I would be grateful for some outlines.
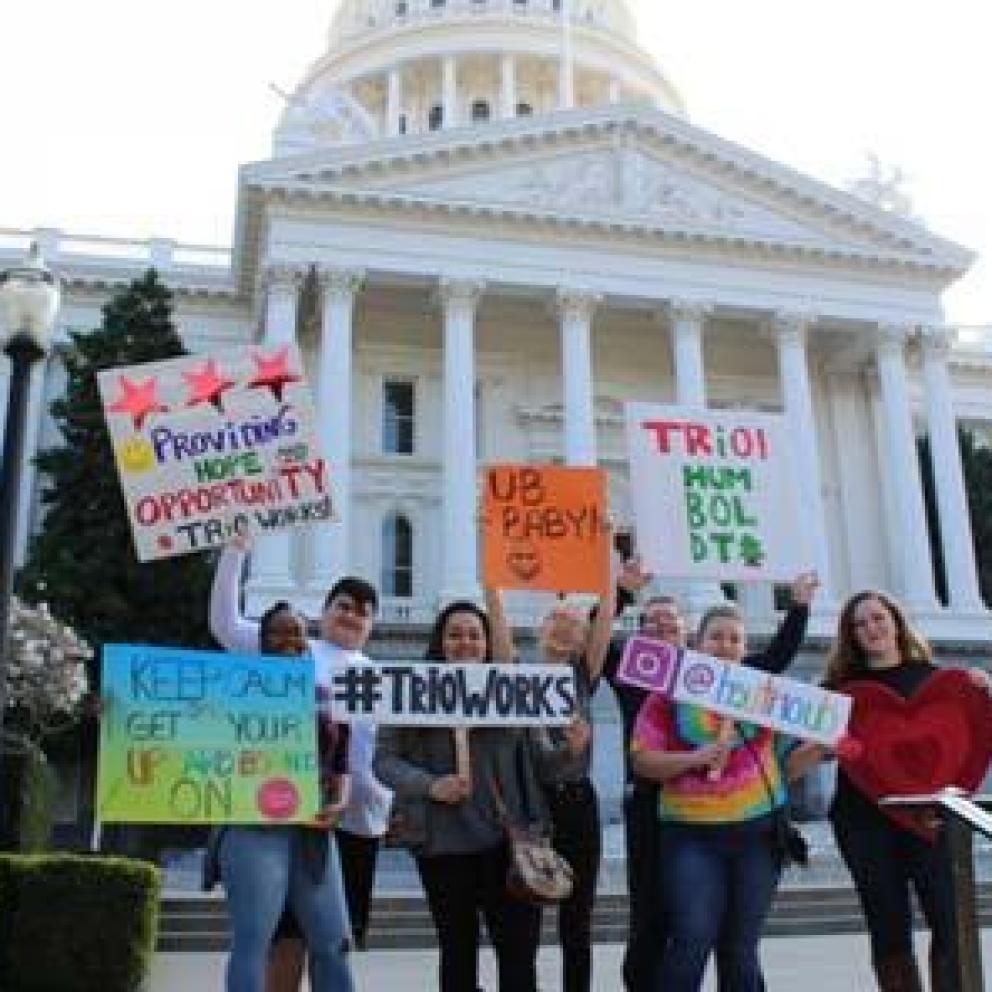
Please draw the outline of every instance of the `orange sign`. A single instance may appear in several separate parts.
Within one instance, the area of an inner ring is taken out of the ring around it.
[[[494,465],[486,468],[481,512],[484,522],[483,573],[485,585],[500,589],[602,592],[609,581],[610,551],[606,515],[606,482],[604,470],[593,468],[573,468],[539,465]]]

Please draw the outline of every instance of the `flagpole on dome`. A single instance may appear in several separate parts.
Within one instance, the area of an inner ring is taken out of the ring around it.
[[[572,109],[574,105],[574,65],[572,39],[572,25],[571,10],[572,0],[560,0],[561,24],[561,44],[559,86],[559,108],[565,110]]]

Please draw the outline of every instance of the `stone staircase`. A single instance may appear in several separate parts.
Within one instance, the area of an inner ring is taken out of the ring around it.
[[[863,931],[863,922],[853,889],[841,887],[794,886],[783,888],[777,896],[765,930],[767,936],[811,936],[852,933]],[[161,906],[158,951],[215,952],[227,950],[229,937],[227,918],[223,900],[217,896],[183,893],[164,896]],[[373,902],[369,939],[370,949],[409,949],[431,947],[436,943],[433,927],[422,895],[413,891],[379,896]],[[597,900],[593,922],[594,940],[599,943],[622,943],[626,938],[627,902],[625,895],[618,893],[602,893]],[[992,926],[992,883],[983,883],[979,891],[979,916],[982,926]],[[556,940],[556,913],[550,909],[544,913],[543,942],[552,943]]]

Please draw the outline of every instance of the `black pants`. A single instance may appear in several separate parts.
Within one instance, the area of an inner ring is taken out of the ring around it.
[[[338,829],[336,835],[347,904],[355,947],[363,950],[366,944],[370,906],[380,839],[366,837]]]
[[[440,949],[440,992],[477,992],[478,981],[479,915],[484,918],[497,958],[500,992],[536,992],[536,959],[540,936],[541,912],[539,907],[511,899],[506,892],[508,853],[505,845],[475,853],[417,857],[417,865],[437,932]]]
[[[955,929],[955,910],[950,858],[943,840],[931,844],[915,834],[900,827],[879,812],[855,817],[837,816],[831,819],[839,849],[854,881],[870,935],[873,964],[877,967],[894,958],[913,954],[910,885],[914,888],[922,911],[932,932],[931,954],[938,979],[953,966],[953,945]],[[954,988],[953,978],[947,978],[944,987]]]
[[[657,884],[659,836],[658,811],[658,787],[647,783],[637,783],[625,794],[623,808],[625,827],[626,866],[630,914],[627,946],[623,962],[623,981],[628,992],[649,992],[653,987],[653,978],[660,956],[660,949],[667,942],[667,927],[662,916]]]
[[[592,976],[592,944],[591,925],[601,857],[601,832],[597,797],[592,783],[586,778],[580,782],[562,784],[550,787],[548,793],[552,820],[554,849],[571,865],[574,874],[572,895],[559,905],[558,918],[559,937],[563,959],[563,992],[590,992]]]

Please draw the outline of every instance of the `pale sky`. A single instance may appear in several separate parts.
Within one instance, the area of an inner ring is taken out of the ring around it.
[[[158,236],[225,246],[231,241],[238,164],[267,157],[280,102],[267,85],[291,89],[323,48],[335,0],[168,0],[52,0],[44,4],[17,3],[4,10],[0,52],[0,93],[4,94],[0,154],[0,228],[50,226],[77,233],[141,237]],[[992,5],[986,0],[944,0],[939,4],[893,0],[634,0],[641,19],[641,39],[683,93],[693,123],[836,185],[865,172],[868,151],[905,171],[916,212],[936,231],[980,253],[974,270],[947,297],[948,317],[958,323],[992,323],[992,145],[987,102],[992,95]]]

